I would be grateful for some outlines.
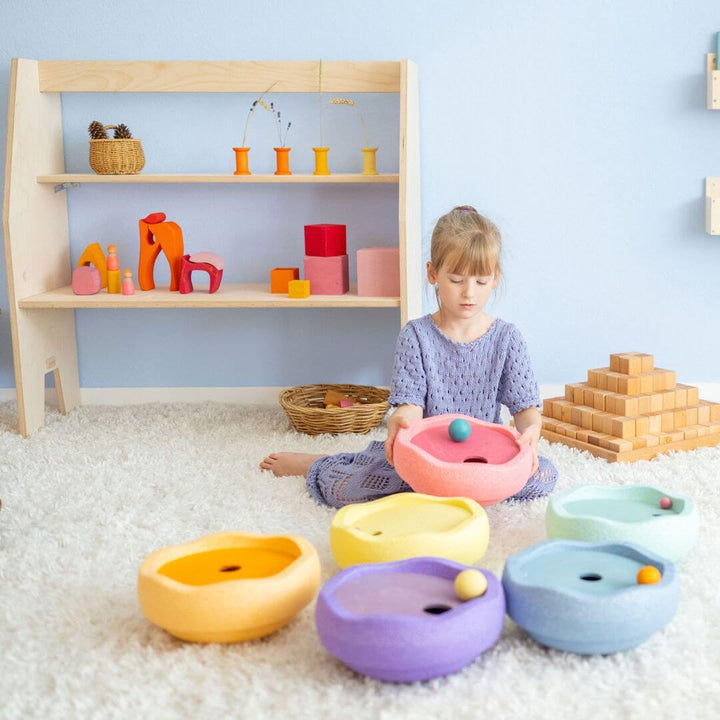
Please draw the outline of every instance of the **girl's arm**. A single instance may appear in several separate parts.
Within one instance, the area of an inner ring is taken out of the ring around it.
[[[397,407],[389,419],[387,424],[388,436],[385,445],[385,452],[387,461],[392,465],[393,463],[393,446],[396,435],[399,429],[409,427],[410,423],[423,417],[423,408],[416,405],[404,404]]]
[[[537,468],[537,448],[542,426],[542,417],[537,407],[529,407],[513,415],[516,429],[521,433],[517,441],[521,444],[527,443],[531,445],[535,459],[533,473]]]

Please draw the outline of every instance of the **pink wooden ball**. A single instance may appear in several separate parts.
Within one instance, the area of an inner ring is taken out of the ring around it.
[[[666,510],[671,508],[672,506],[672,501],[669,497],[664,497],[660,500],[660,504],[659,502],[661,508]]]

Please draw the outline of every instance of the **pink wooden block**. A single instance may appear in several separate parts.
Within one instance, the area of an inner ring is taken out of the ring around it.
[[[400,296],[399,248],[377,247],[375,248],[364,248],[357,251],[358,296],[396,297]]]
[[[305,279],[310,280],[310,290],[313,295],[339,295],[347,293],[349,289],[348,255],[342,255],[325,257],[319,256],[305,256],[304,263],[304,269]]]
[[[81,266],[72,271],[72,289],[74,294],[81,295],[97,294],[101,288],[101,276],[100,272],[97,268],[90,266]]]

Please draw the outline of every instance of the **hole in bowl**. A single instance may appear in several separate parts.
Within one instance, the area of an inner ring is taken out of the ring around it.
[[[446,605],[440,604],[433,604],[435,605],[430,605],[423,608],[424,612],[431,614],[437,614],[435,615],[441,614],[450,610],[451,610],[451,607]]]
[[[383,533],[381,532],[383,531],[375,531],[370,534],[373,536],[377,536]]]
[[[467,463],[483,463],[487,464],[489,462],[486,458],[479,456],[475,457],[469,457],[467,458],[462,462]]]
[[[220,572],[226,573],[227,572],[234,572],[242,569],[242,567],[238,565],[228,565],[220,567]]]
[[[593,582],[598,581],[602,579],[601,575],[597,573],[587,573],[585,574],[580,576],[580,579],[587,581]]]

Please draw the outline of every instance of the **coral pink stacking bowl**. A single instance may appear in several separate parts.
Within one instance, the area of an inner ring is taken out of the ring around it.
[[[394,466],[400,476],[414,491],[432,495],[470,498],[484,506],[496,504],[515,494],[524,487],[532,473],[534,459],[531,447],[517,442],[519,435],[513,428],[457,414],[425,418],[398,432],[393,449]],[[452,440],[448,431],[449,423],[459,418],[470,424],[471,434],[466,440],[459,442]]]

